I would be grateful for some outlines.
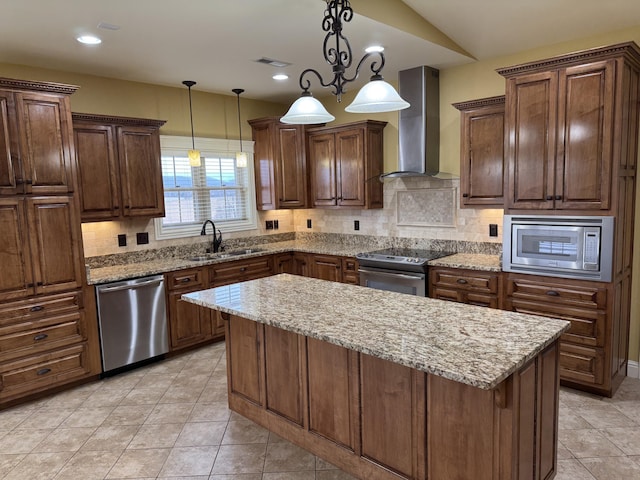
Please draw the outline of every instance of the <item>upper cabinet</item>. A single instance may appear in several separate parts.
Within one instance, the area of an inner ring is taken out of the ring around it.
[[[537,62],[502,69],[497,71],[507,78],[506,103],[507,195],[506,210],[532,209],[541,210],[578,210],[601,214],[615,209],[611,191],[617,187],[613,179],[628,165],[635,165],[633,141],[637,133],[637,93],[636,74],[640,61],[640,52],[635,44],[629,43],[589,50]]]
[[[505,96],[498,96],[453,104],[454,107],[461,111],[461,138],[460,147],[461,153],[460,180],[460,207],[466,207],[477,208],[481,207],[502,208],[504,204],[504,130]]]
[[[0,195],[29,194],[64,194],[74,191],[73,149],[69,97],[78,87],[52,83],[43,83],[0,78]]]
[[[82,221],[103,221],[123,217],[141,216],[146,217],[164,217],[164,197],[162,180],[159,129],[165,121],[73,113],[73,128],[78,170],[81,211]]]
[[[368,120],[332,127],[320,127],[307,129],[307,144],[310,173],[311,207],[338,207],[383,208],[383,185],[378,178],[383,171],[383,132],[386,122]]]
[[[281,123],[278,116],[249,120],[253,132],[255,173],[257,210],[267,210],[291,208],[307,208],[307,174],[304,141],[304,125],[289,125]]]

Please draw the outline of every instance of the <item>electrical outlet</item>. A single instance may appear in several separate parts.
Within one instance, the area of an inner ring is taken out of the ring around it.
[[[270,230],[274,229],[274,224],[273,220],[266,220],[265,222],[266,226],[266,230]]]
[[[276,220],[273,220],[273,227],[275,230],[279,229],[279,222],[276,218]]]
[[[138,245],[146,244],[150,243],[149,242],[148,232],[138,232],[140,233],[136,233],[136,240]]]
[[[360,224],[359,220],[354,220],[354,229],[355,231],[359,231],[360,229]]]
[[[497,237],[498,235],[498,225],[496,224],[489,224],[489,236],[492,237]]]
[[[118,245],[119,247],[123,247],[127,245],[127,241],[126,234],[118,234],[117,237],[118,241]]]
[[[311,219],[307,219],[307,227],[308,229],[312,228],[312,221]]]

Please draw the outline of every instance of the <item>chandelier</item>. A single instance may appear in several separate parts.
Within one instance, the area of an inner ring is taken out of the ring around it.
[[[333,78],[326,82],[316,69],[309,68],[300,73],[299,84],[302,91],[301,97],[294,102],[281,121],[290,124],[305,124],[324,123],[332,121],[336,118],[328,113],[322,104],[312,96],[310,91],[311,81],[305,76],[312,74],[317,77],[322,87],[332,89],[332,93],[337,96],[337,101],[340,103],[345,85],[356,80],[365,61],[374,56],[379,57],[371,62],[370,68],[373,74],[369,82],[359,91],[354,100],[344,111],[352,113],[377,113],[401,110],[410,107],[409,103],[402,99],[394,88],[383,80],[381,73],[385,63],[384,54],[380,51],[368,52],[360,59],[352,76],[348,76],[346,70],[351,67],[353,60],[351,47],[348,40],[343,34],[343,22],[350,22],[354,16],[349,0],[328,0],[322,23],[323,30],[327,32],[323,44],[324,59],[332,66]]]

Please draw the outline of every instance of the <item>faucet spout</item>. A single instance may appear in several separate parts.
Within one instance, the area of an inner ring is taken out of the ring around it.
[[[211,224],[212,228],[212,238],[210,251],[213,253],[219,253],[222,242],[222,235],[220,230],[218,229],[216,235],[216,226],[212,220],[207,219],[203,224],[200,234],[202,235],[206,235],[206,230],[207,224]]]

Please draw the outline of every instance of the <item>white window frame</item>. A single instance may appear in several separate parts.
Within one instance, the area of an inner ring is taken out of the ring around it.
[[[247,209],[247,220],[218,221],[211,219],[222,233],[246,231],[258,229],[255,190],[255,181],[253,156],[254,150],[252,141],[242,140],[242,149],[247,155],[247,197],[246,201]],[[155,238],[159,240],[182,238],[200,236],[202,224],[163,225],[162,218],[154,218]],[[236,140],[205,138],[195,137],[195,146],[205,157],[207,152],[214,156],[224,154],[236,157],[235,153],[240,151],[240,142]],[[192,148],[192,137],[160,135],[160,142],[162,155],[186,155],[187,150]]]

